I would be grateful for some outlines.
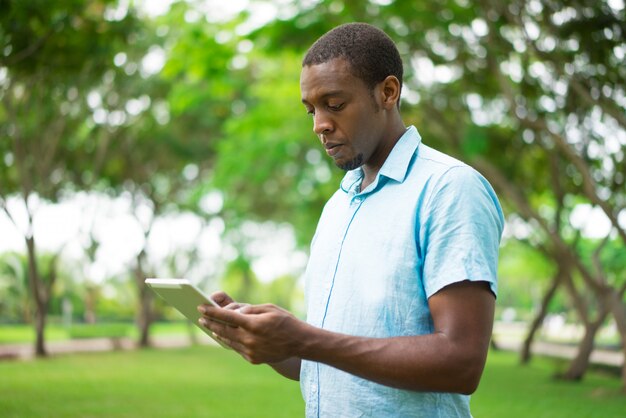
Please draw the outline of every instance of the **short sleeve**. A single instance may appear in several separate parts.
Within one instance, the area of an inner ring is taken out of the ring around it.
[[[492,291],[497,296],[497,269],[499,245],[504,223],[504,219],[501,208],[494,190],[484,177],[470,166],[457,166],[449,169],[436,180],[427,203],[420,215],[420,245],[423,257],[423,280],[427,297],[431,296],[446,286],[460,281],[488,281]]]

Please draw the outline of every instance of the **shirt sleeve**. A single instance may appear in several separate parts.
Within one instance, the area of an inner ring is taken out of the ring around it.
[[[461,281],[488,281],[492,292],[497,296],[497,269],[499,245],[504,223],[504,218],[496,194],[485,178],[470,166],[457,166],[447,170],[434,184],[429,201],[420,217],[420,247],[423,251],[423,280],[427,298],[431,296],[446,286]]]

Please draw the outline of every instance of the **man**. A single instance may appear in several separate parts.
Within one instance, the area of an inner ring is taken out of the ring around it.
[[[477,388],[487,355],[494,314],[498,246],[504,220],[495,193],[484,178],[469,166],[424,145],[415,127],[405,128],[398,109],[402,82],[402,62],[393,41],[381,31],[369,25],[357,23],[339,26],[321,37],[306,54],[300,79],[302,102],[313,120],[313,128],[330,158],[347,173],[339,189],[326,204],[313,240],[306,273],[307,323],[274,305],[242,306],[220,291],[213,295],[223,309],[201,306],[203,324],[251,363],[267,363],[283,375],[301,382],[307,417],[469,417],[469,395]]]

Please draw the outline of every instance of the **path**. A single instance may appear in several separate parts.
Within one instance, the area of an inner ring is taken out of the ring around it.
[[[532,343],[531,352],[536,355],[541,355],[549,357],[568,359],[573,359],[576,355],[577,351],[577,347],[568,345],[544,342],[538,342]],[[624,363],[624,356],[623,352],[603,349],[595,349],[592,353],[590,359],[591,364],[611,366],[620,368]],[[509,351],[519,352],[523,344],[516,342],[497,341],[498,348]]]

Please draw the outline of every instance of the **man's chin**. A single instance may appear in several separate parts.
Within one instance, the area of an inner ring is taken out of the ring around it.
[[[350,171],[358,168],[362,166],[363,164],[363,154],[359,154],[351,160],[343,162],[339,161],[335,161],[336,166],[345,171]]]

